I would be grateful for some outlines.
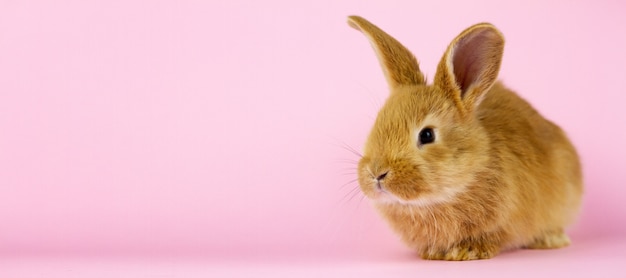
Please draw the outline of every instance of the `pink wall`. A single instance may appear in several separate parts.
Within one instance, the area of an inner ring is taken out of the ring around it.
[[[346,25],[346,15],[359,14],[378,24],[413,50],[426,74],[432,78],[436,64],[448,42],[467,26],[480,21],[491,21],[506,35],[507,43],[500,77],[570,134],[584,161],[587,190],[582,218],[572,230],[574,240],[626,234],[626,115],[624,107],[626,63],[626,6],[618,1],[524,1],[522,5],[500,1],[307,1],[275,1],[260,1],[124,1],[3,1],[0,5],[0,253],[125,254],[195,254],[219,256],[326,253],[392,254],[404,248],[362,197],[349,198],[356,183],[341,187],[354,178],[354,155],[340,146],[345,145],[360,149],[379,107],[386,97],[386,85],[371,48],[363,36]]]

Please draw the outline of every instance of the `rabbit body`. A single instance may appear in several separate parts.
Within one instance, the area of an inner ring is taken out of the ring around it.
[[[358,166],[358,178],[361,189],[404,241],[425,259],[466,260],[491,258],[502,251],[517,248],[557,248],[569,245],[569,239],[564,232],[565,227],[573,221],[578,211],[582,194],[582,178],[579,159],[575,149],[559,127],[544,118],[524,100],[496,80],[503,49],[504,38],[492,25],[484,23],[475,25],[462,32],[449,46],[440,62],[432,85],[427,85],[413,55],[397,41],[363,18],[353,16],[348,19],[351,26],[363,32],[370,40],[379,58],[391,90],[389,97],[379,113],[365,146],[364,152]]]

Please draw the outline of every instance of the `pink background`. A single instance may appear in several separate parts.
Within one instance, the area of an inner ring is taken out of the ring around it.
[[[276,276],[311,275],[370,276],[435,273],[442,276],[479,271],[493,274],[517,268],[519,274],[597,271],[626,273],[626,201],[626,115],[624,111],[626,62],[626,5],[617,1],[524,1],[523,5],[499,1],[111,1],[10,1],[0,1],[0,277],[25,277],[40,274],[83,277],[94,275],[135,277],[148,274],[248,276],[262,272]],[[355,157],[345,146],[360,150],[378,109],[387,96],[386,85],[373,52],[365,38],[345,24],[349,14],[359,14],[374,22],[413,50],[427,76],[433,77],[436,64],[450,40],[470,24],[488,20],[500,28],[507,40],[500,78],[568,132],[582,157],[587,190],[580,220],[570,231],[575,245],[561,250],[511,252],[489,261],[458,264],[420,261],[393,235],[360,193],[353,196]]]

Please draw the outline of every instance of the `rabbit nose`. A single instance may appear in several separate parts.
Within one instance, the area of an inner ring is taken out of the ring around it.
[[[377,181],[381,181],[382,180],[387,176],[388,172],[386,172],[380,175],[376,178]]]

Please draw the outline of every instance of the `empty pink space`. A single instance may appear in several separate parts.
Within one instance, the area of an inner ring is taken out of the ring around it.
[[[127,277],[168,275],[178,277],[239,277],[263,275],[282,277],[435,275],[449,277],[470,273],[492,278],[514,271],[513,277],[571,275],[626,276],[626,168],[626,123],[624,77],[626,70],[625,5],[618,1],[381,1],[4,1],[0,2],[0,277]],[[582,157],[586,187],[583,209],[578,222],[569,230],[574,245],[561,250],[508,252],[490,261],[459,263],[422,261],[404,247],[355,187],[357,157],[350,149],[360,151],[375,117],[387,94],[387,87],[374,53],[365,38],[346,24],[347,15],[359,14],[383,28],[413,51],[430,81],[447,44],[463,29],[477,22],[492,22],[505,34],[506,44],[500,79],[567,131]]]

